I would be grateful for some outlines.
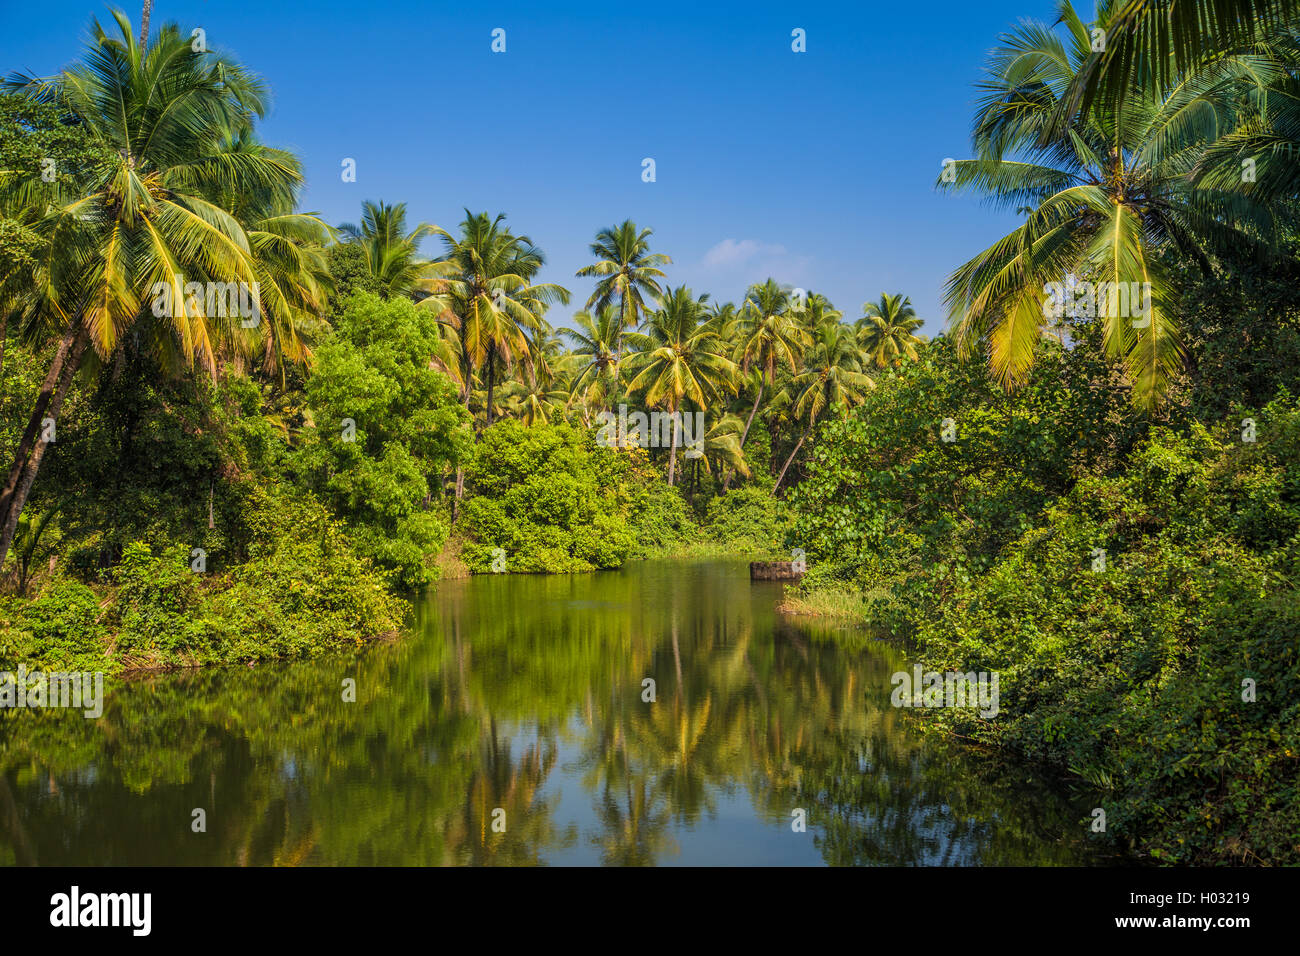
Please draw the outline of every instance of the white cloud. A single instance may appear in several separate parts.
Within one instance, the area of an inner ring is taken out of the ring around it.
[[[704,255],[702,265],[707,268],[730,268],[742,265],[758,258],[769,259],[784,256],[787,250],[781,245],[764,243],[754,239],[739,240],[728,238],[710,248]]]
[[[783,245],[750,238],[743,239],[727,238],[708,249],[699,261],[682,264],[681,268],[673,273],[674,283],[682,281],[698,293],[709,291],[717,301],[739,301],[748,287],[772,277],[782,284],[808,288],[814,277],[812,273],[812,257],[792,253]]]

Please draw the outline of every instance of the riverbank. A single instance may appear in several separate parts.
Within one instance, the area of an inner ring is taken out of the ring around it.
[[[0,595],[0,671],[26,668],[47,671],[91,670],[123,676],[225,665],[297,660],[393,638],[409,631],[411,607],[445,584],[474,576],[458,551],[464,539],[454,534],[435,562],[440,578],[425,592],[396,593],[386,585],[384,577],[351,554],[341,538],[330,541],[331,564],[321,565],[322,554],[309,536],[289,551],[266,550],[258,561],[218,572],[197,571],[188,552],[176,546],[156,555],[145,544],[131,544],[112,575],[92,584],[60,573],[31,578],[29,596]],[[683,562],[751,559],[751,555],[724,542],[697,539],[652,548],[634,561],[666,559]],[[505,576],[529,573],[504,571]]]
[[[805,585],[791,591],[783,610],[860,624],[907,643],[925,672],[998,674],[1002,707],[995,719],[982,719],[968,709],[939,707],[916,712],[926,722],[1017,756],[1091,794],[1105,818],[1105,839],[1143,859],[1176,864],[1294,864],[1300,861],[1300,719],[1289,689],[1300,685],[1300,593],[1295,584],[1300,558],[1300,507],[1293,464],[1300,459],[1300,409],[1287,400],[1254,412],[1258,440],[1247,442],[1194,425],[1182,433],[1155,429],[1105,474],[1084,479],[989,543],[987,530],[972,521],[953,534],[946,510],[925,501],[868,549],[824,551],[850,560],[824,559],[811,547]],[[966,509],[979,515],[1008,509],[998,496],[1023,492],[991,455],[989,484],[972,482]],[[855,441],[834,478],[862,488],[876,480],[873,450]],[[903,512],[919,489],[890,487],[863,502],[862,527],[878,515]],[[815,499],[800,502],[804,522],[845,520]],[[973,451],[954,461],[966,474],[976,470]],[[815,541],[825,525],[805,527]],[[916,442],[926,456],[933,444]]]
[[[797,617],[822,618],[844,623],[866,626],[871,622],[868,601],[864,596],[851,591],[834,588],[822,588],[807,590],[792,588],[787,590],[777,609],[781,613]]]
[[[129,544],[111,572],[86,581],[59,570],[50,578],[33,582],[30,597],[0,596],[0,670],[15,670],[20,664],[47,671],[100,671],[108,674],[304,658],[332,649],[361,646],[398,631],[409,613],[410,604],[389,590],[386,579],[352,549],[346,536],[318,504],[303,496],[260,493],[249,498],[250,522],[267,529],[250,543],[248,560],[226,567],[212,566],[204,550],[175,545],[157,551],[140,541]],[[274,524],[263,522],[263,511],[274,513]]]

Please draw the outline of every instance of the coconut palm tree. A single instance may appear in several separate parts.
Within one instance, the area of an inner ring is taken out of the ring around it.
[[[1300,16],[1300,0],[1116,0],[1105,3],[1106,20],[1098,23],[1105,41],[1099,55],[1081,65],[1053,120],[1056,134],[1064,133],[1080,114],[1086,114],[1100,100],[1111,106],[1119,105],[1131,90],[1149,72],[1160,87],[1170,86],[1177,74],[1188,73],[1224,55],[1249,49],[1261,33],[1277,33],[1293,27]]]
[[[586,305],[587,311],[597,311],[617,300],[622,329],[637,327],[646,310],[646,296],[656,299],[663,293],[657,280],[666,275],[659,267],[671,263],[671,257],[649,251],[648,239],[654,232],[650,229],[639,230],[629,218],[620,225],[601,230],[589,250],[599,260],[593,264],[579,269],[576,275],[580,277],[599,277],[596,287]]]
[[[1124,366],[1137,404],[1150,409],[1161,402],[1184,354],[1169,306],[1174,291],[1158,257],[1169,246],[1192,255],[1237,247],[1256,248],[1276,230],[1271,210],[1240,189],[1198,187],[1191,176],[1207,147],[1241,120],[1239,94],[1277,73],[1277,63],[1266,56],[1225,57],[1189,74],[1174,74],[1168,83],[1157,83],[1151,69],[1141,71],[1142,85],[1129,88],[1118,111],[1097,97],[1063,129],[1054,122],[1081,71],[1094,60],[1091,32],[1067,1],[1059,3],[1059,30],[1037,23],[1024,23],[1006,36],[989,60],[974,123],[975,158],[958,162],[940,188],[983,192],[995,204],[1011,210],[1028,202],[1034,210],[1019,227],[958,269],[948,281],[946,297],[955,336],[965,355],[986,348],[992,372],[1007,389],[1026,381],[1042,329],[1052,315],[1047,296],[1050,285],[1071,275],[1112,290],[1101,309],[1106,353]],[[1131,5],[1101,3],[1095,16],[1100,29],[1109,30]],[[1135,290],[1142,304],[1124,303],[1120,291]]]
[[[244,225],[212,198],[227,190],[283,199],[293,196],[302,183],[300,171],[281,156],[222,148],[248,131],[266,108],[262,82],[228,57],[209,51],[197,52],[175,24],[164,25],[147,49],[140,46],[125,15],[114,12],[117,30],[112,36],[95,22],[83,61],[54,78],[10,77],[7,90],[58,104],[110,148],[84,195],[53,201],[34,228],[44,246],[18,297],[18,311],[30,334],[59,342],[0,496],[0,564],[4,559],[48,443],[37,440],[43,418],[55,418],[88,348],[98,362],[108,358],[140,320],[153,352],[174,355],[183,366],[214,371],[221,351],[246,349],[250,337],[237,315],[210,315],[186,297],[185,282],[257,283],[263,274]],[[169,290],[173,307],[153,317],[148,295],[155,286]],[[3,188],[25,189],[22,178],[39,172],[6,177]]]
[[[444,253],[437,261],[438,280],[432,287],[435,293],[422,303],[446,317],[460,337],[461,351],[468,369],[482,371],[486,389],[486,424],[491,426],[494,416],[494,389],[498,379],[497,359],[505,370],[513,369],[518,362],[530,363],[529,333],[541,328],[542,317],[552,302],[568,303],[569,291],[555,284],[533,284],[532,280],[545,260],[542,253],[526,236],[515,236],[503,224],[506,215],[471,214],[467,209],[458,236],[434,226],[434,232],[444,243]]]
[[[557,421],[563,421],[569,400],[568,390],[531,371],[525,377],[523,381],[511,382],[506,390],[506,406],[510,414],[526,426],[545,425]]]
[[[579,365],[572,382],[572,395],[586,407],[596,401],[599,410],[607,410],[618,391],[620,355],[618,351],[622,328],[621,315],[613,305],[606,305],[594,315],[586,311],[577,312],[573,317],[576,329],[563,329],[561,334],[573,344],[573,355],[579,359]]]
[[[910,298],[882,293],[879,302],[866,302],[863,307],[864,315],[857,321],[858,341],[866,351],[872,364],[879,369],[896,367],[904,356],[913,361],[919,359],[915,347],[925,340],[913,332],[923,324],[910,303]]]
[[[716,420],[707,430],[702,441],[703,463],[706,471],[710,474],[715,473],[715,468],[738,474],[745,478],[750,477],[750,470],[744,455],[740,439],[744,424],[735,414],[727,414]]]
[[[364,252],[368,271],[378,284],[381,293],[385,298],[430,292],[436,280],[430,262],[419,256],[419,244],[424,237],[434,234],[435,226],[422,222],[407,232],[406,203],[389,204],[366,201],[362,205],[363,216],[360,225],[345,223],[338,228],[347,240],[356,243]]]
[[[309,342],[326,328],[321,318],[332,283],[325,250],[334,233],[317,215],[297,213],[298,188],[287,194],[277,190],[251,190],[226,187],[213,198],[220,207],[230,212],[243,226],[257,273],[259,322],[248,334],[250,352],[260,347],[263,371],[278,374],[283,388],[285,381],[285,364],[300,364],[310,360]],[[247,131],[220,144],[222,154],[257,157],[292,171],[300,183],[302,176],[299,160],[290,153],[264,145]]]
[[[649,316],[643,333],[625,333],[631,351],[625,363],[636,373],[628,387],[630,392],[643,392],[647,407],[666,407],[670,414],[682,412],[689,404],[702,411],[734,390],[737,367],[725,354],[726,344],[719,339],[706,310],[707,295],[697,300],[687,287],[666,290],[660,309]],[[675,426],[671,434],[668,484],[674,484],[678,433]]]
[[[828,408],[848,409],[862,402],[866,391],[876,386],[865,371],[865,357],[851,328],[835,320],[824,321],[818,329],[812,345],[806,353],[803,368],[787,385],[781,397],[781,402],[792,409],[794,420],[804,422],[803,432],[784,463],[773,487],[773,496],[777,492],[791,464],[817,422]]]
[[[529,427],[564,419],[569,406],[571,391],[567,383],[575,356],[563,353],[559,337],[548,323],[542,320],[541,326],[530,335],[531,360],[527,364],[522,380],[510,383],[507,387],[507,406],[511,415]]]
[[[1265,55],[1275,60],[1280,68],[1273,77],[1245,94],[1252,108],[1240,125],[1209,147],[1196,177],[1197,185],[1215,189],[1244,191],[1259,201],[1280,204],[1293,203],[1300,189],[1300,99],[1300,31],[1294,27],[1290,31],[1261,32],[1251,49],[1255,55]],[[1242,175],[1246,166],[1250,168],[1251,176]]]
[[[740,447],[743,448],[764,393],[764,388],[774,385],[778,368],[783,365],[792,373],[797,370],[802,351],[811,339],[791,310],[791,292],[769,277],[764,283],[750,286],[740,313],[745,321],[743,337],[737,349],[737,355],[742,375],[748,375],[752,367],[757,373],[755,398],[740,438]]]

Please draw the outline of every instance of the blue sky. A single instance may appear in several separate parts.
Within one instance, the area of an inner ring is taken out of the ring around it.
[[[943,328],[942,289],[947,273],[1012,227],[1012,219],[970,198],[943,197],[932,188],[943,158],[968,156],[973,83],[997,35],[1023,17],[1053,19],[1047,0],[991,0],[913,4],[444,3],[349,0],[156,0],[153,18],[205,29],[210,46],[232,52],[267,80],[274,99],[262,136],[301,155],[309,179],[303,206],[334,223],[358,220],[361,200],[406,201],[411,219],[453,228],[466,208],[506,213],[512,229],[528,234],[549,256],[542,278],[574,290],[574,307],[551,310],[556,325],[587,300],[593,281],[574,277],[598,228],[630,218],[655,230],[653,247],[674,257],[668,281],[738,302],[748,284],[772,274],[785,283],[825,293],[851,320],[883,290],[910,294],[931,335]],[[0,70],[52,73],[76,57],[93,16],[108,20],[108,5],[87,0],[0,0]],[[343,183],[342,159],[356,159],[357,182]],[[506,30],[506,53],[491,52],[492,30]],[[793,29],[806,31],[806,53],[791,52]],[[655,159],[656,182],[642,182],[642,159]],[[140,3],[121,5],[137,21]]]

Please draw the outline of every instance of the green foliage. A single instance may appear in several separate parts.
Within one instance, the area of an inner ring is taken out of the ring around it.
[[[331,312],[336,315],[342,312],[352,295],[359,292],[377,295],[381,294],[382,284],[370,271],[367,256],[360,244],[352,242],[342,242],[330,247],[327,254],[327,263],[334,286],[334,291],[330,299]]]
[[[1253,413],[1232,398],[1279,385],[1243,374],[1216,386],[1192,380],[1177,393],[1168,424],[1155,428],[1135,415],[1105,369],[1095,331],[1085,329],[1069,351],[1042,344],[1030,382],[1010,395],[989,387],[979,363],[961,364],[942,338],[923,348],[920,362],[887,377],[848,422],[831,422],[818,433],[805,480],[789,498],[811,567],[804,586],[828,595],[856,590],[874,627],[913,640],[926,670],[999,673],[1001,710],[995,721],[961,710],[925,712],[937,725],[1029,756],[1077,779],[1107,811],[1107,838],[1165,862],[1295,862],[1300,828],[1295,799],[1296,754],[1300,754],[1300,709],[1278,689],[1295,685],[1300,669],[1294,637],[1300,606],[1295,583],[1300,553],[1300,413],[1286,391]],[[1232,332],[1191,320],[1205,353],[1220,351]],[[1234,409],[1210,429],[1187,416],[1186,407]],[[1258,442],[1242,441],[1241,418],[1255,418]],[[1258,683],[1258,701],[1242,702],[1243,679]],[[945,418],[953,419],[952,441],[942,440]],[[1105,571],[1092,570],[1104,550]]]
[[[1300,395],[1300,313],[1294,291],[1300,283],[1300,263],[1294,254],[1273,261],[1242,252],[1206,272],[1198,263],[1172,262],[1182,294],[1181,320],[1187,331],[1189,359],[1187,402],[1191,413],[1200,420],[1220,420],[1238,410],[1238,406],[1257,408],[1269,402],[1278,386]]]
[[[9,599],[0,604],[0,671],[13,671],[24,662],[31,669],[38,665],[52,669],[54,664],[64,665],[63,670],[104,670],[103,649],[99,646],[107,631],[102,623],[98,597],[90,588],[79,582],[65,579],[59,581],[32,600]]]
[[[352,524],[355,542],[362,553],[375,559],[403,588],[421,587],[433,579],[432,560],[444,545],[450,527],[439,506],[443,474],[464,455],[469,442],[468,416],[447,376],[429,366],[439,340],[431,315],[404,299],[383,300],[363,292],[348,301],[333,333],[319,348],[315,370],[306,383],[306,396],[316,420],[295,463],[306,484]]]
[[[1107,833],[1163,862],[1202,863],[1225,860],[1295,864],[1300,850],[1300,708],[1290,690],[1300,681],[1300,593],[1294,584],[1300,560],[1300,409],[1273,405],[1263,412],[1257,445],[1217,441],[1197,426],[1188,437],[1162,431],[1141,446],[1123,474],[1086,480],[1049,508],[1043,525],[1020,537],[988,573],[959,587],[952,598],[920,621],[918,635],[927,668],[999,671],[1002,713],[992,724],[955,711],[940,716],[962,732],[999,742],[1106,787]],[[1096,548],[1106,549],[1105,570],[1092,570]],[[1247,679],[1257,684],[1257,700],[1242,700]]]
[[[921,361],[878,379],[878,387],[847,420],[829,422],[819,431],[806,468],[807,478],[788,495],[798,528],[798,544],[808,553],[810,566],[829,563],[835,576],[867,583],[887,579],[941,596],[963,579],[986,568],[1004,544],[1028,528],[1047,503],[1070,486],[1075,476],[1104,468],[1141,430],[1121,393],[1091,387],[1098,366],[1083,347],[1064,353],[1051,343],[1041,347],[1034,377],[1027,386],[1009,395],[991,385],[978,364],[960,362],[952,343],[941,337],[921,349]]]
[[[0,94],[0,178],[7,174],[37,177],[32,187],[33,194],[23,198],[32,205],[53,199],[60,190],[73,191],[84,188],[97,168],[102,167],[112,151],[96,139],[84,123],[77,121],[57,105],[13,94]],[[10,251],[12,247],[0,244],[0,250]],[[7,224],[0,218],[0,228]]]
[[[750,555],[757,559],[768,556],[786,555],[785,542],[789,536],[798,547],[798,538],[787,503],[774,497],[768,489],[757,485],[746,485],[714,499],[708,504],[704,533],[709,540],[721,543],[738,553]]]
[[[634,551],[635,494],[629,487],[629,460],[616,451],[598,446],[592,433],[564,425],[527,428],[508,420],[483,431],[465,475],[471,493],[464,505],[460,523],[469,538],[463,552],[464,561],[476,572],[491,571],[495,548],[503,548],[508,571],[568,573],[620,566]]]
[[[368,561],[357,556],[341,526],[320,504],[290,489],[249,487],[242,502],[252,533],[249,559],[222,572],[191,570],[191,548],[176,543],[156,550],[143,542],[130,542],[110,576],[105,600],[84,584],[66,579],[56,580],[31,602],[12,601],[0,611],[0,669],[12,669],[20,662],[52,669],[122,670],[308,657],[336,647],[358,646],[402,625],[406,604],[387,592]]]

